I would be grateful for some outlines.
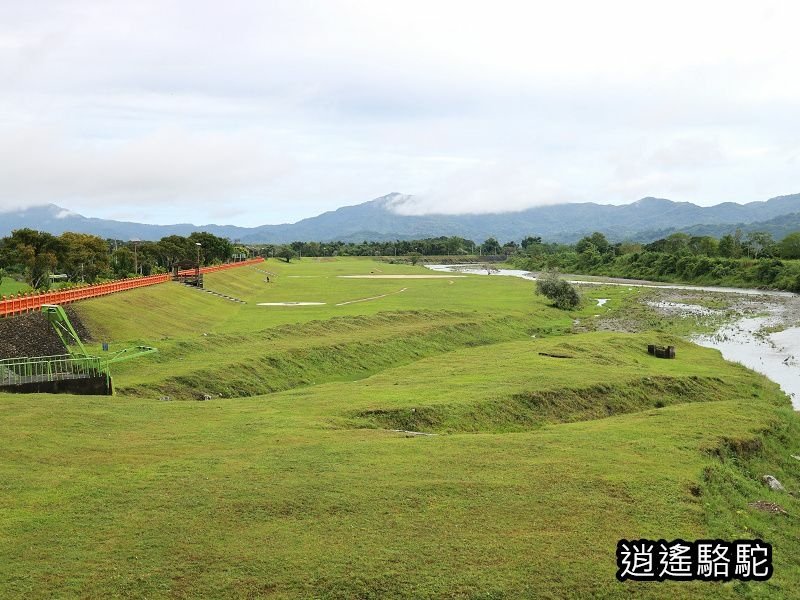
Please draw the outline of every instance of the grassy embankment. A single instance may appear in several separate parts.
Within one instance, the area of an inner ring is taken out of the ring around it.
[[[595,261],[585,261],[574,250],[550,255],[541,255],[532,257],[518,256],[511,258],[509,262],[517,268],[538,271],[550,267],[556,267],[563,272],[675,283],[783,290],[800,293],[800,260],[794,259],[761,258],[757,259],[712,257],[682,253],[672,254],[664,252],[638,252],[616,256],[607,254]]]
[[[128,363],[116,370],[117,384],[129,397],[0,396],[0,586],[8,595],[106,597],[538,597],[791,597],[800,584],[799,500],[765,488],[758,479],[768,471],[793,491],[798,488],[799,421],[773,383],[742,368],[722,361],[718,353],[678,341],[677,361],[648,357],[643,347],[652,336],[594,332],[566,336],[575,317],[589,324],[596,313],[619,310],[635,292],[620,287],[587,291],[595,297],[612,298],[606,307],[587,306],[572,315],[554,311],[532,295],[529,281],[476,277],[435,280],[349,280],[334,275],[374,271],[426,274],[422,269],[344,260],[281,265],[269,261],[264,268],[280,274],[267,286],[262,273],[249,269],[208,276],[207,287],[248,300],[242,306],[175,285],[157,286],[75,305],[99,341],[152,343],[162,349],[161,357]],[[616,541],[621,538],[763,538],[775,545],[775,577],[766,584],[618,584],[614,578]],[[207,402],[160,402],[154,398],[165,390],[188,394],[214,386],[211,378],[258,395]],[[257,307],[257,301],[328,301],[322,307]],[[758,499],[778,502],[789,515],[761,513],[747,506]],[[372,301],[336,307],[336,302],[380,295],[404,287],[408,291]],[[439,435],[408,437],[388,429],[415,429]]]
[[[571,317],[547,306],[544,299],[533,298],[530,284],[522,281],[509,282],[501,288],[487,285],[478,277],[453,277],[441,279],[345,279],[338,275],[432,274],[420,267],[392,266],[363,259],[331,262],[269,263],[262,269],[272,272],[270,284],[265,282],[267,275],[255,269],[244,268],[207,276],[207,288],[247,301],[245,306],[175,284],[153,286],[98,301],[89,301],[75,306],[98,342],[110,341],[112,351],[138,342],[158,346],[160,354],[144,362],[127,363],[115,368],[118,390],[123,394],[197,397],[208,394],[232,397],[263,393],[324,381],[362,377],[378,370],[460,347],[493,343],[569,330]],[[325,302],[320,306],[257,306],[261,302],[299,302]],[[386,295],[373,301],[351,302]]]

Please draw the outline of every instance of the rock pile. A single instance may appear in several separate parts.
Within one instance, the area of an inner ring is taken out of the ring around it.
[[[0,359],[30,356],[48,356],[66,354],[66,349],[45,316],[42,312],[37,312],[0,319]],[[84,341],[89,339],[89,333],[72,307],[64,306],[65,310],[77,333]]]

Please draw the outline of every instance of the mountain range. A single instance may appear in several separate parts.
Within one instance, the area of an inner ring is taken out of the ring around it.
[[[491,236],[501,241],[519,240],[526,236],[540,236],[546,241],[573,242],[592,231],[602,231],[612,240],[651,241],[677,231],[684,231],[697,235],[720,235],[735,229],[768,231],[779,238],[790,231],[800,229],[800,193],[744,204],[729,202],[707,207],[664,199],[648,197],[626,205],[575,203],[541,206],[515,212],[453,215],[435,214],[417,216],[400,214],[396,211],[411,198],[396,192],[364,203],[344,207],[293,223],[252,227],[225,225],[195,225],[191,224],[157,225],[86,217],[53,204],[0,213],[0,236],[8,235],[12,230],[27,227],[56,234],[68,231],[94,234],[106,238],[125,240],[156,240],[169,235],[187,235],[194,231],[205,231],[245,243],[286,243],[297,240],[310,241],[352,241],[408,239],[456,235],[480,242]]]

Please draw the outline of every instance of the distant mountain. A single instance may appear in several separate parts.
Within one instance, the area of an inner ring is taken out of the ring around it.
[[[649,240],[658,232],[690,231],[728,231],[736,226],[767,222],[779,229],[785,216],[800,213],[800,193],[746,204],[728,202],[709,207],[649,197],[627,205],[604,205],[592,203],[574,203],[536,207],[522,211],[476,215],[452,215],[436,214],[417,216],[400,215],[395,211],[411,197],[393,193],[365,203],[344,207],[290,224],[260,226],[252,228],[209,224],[197,226],[192,224],[152,225],[84,217],[52,204],[23,210],[0,213],[0,235],[7,235],[14,229],[28,227],[57,234],[67,231],[91,233],[107,238],[153,240],[172,234],[187,235],[193,231],[205,231],[246,243],[285,243],[296,240],[313,241],[343,240],[348,241],[405,239],[456,235],[477,241],[492,237],[505,241],[535,235],[549,241],[572,242],[593,231],[601,231],[613,239]]]
[[[226,237],[236,238],[253,230],[252,229],[233,226],[210,225],[198,226],[190,224],[154,225],[86,217],[53,204],[48,204],[16,211],[0,212],[0,236],[5,236],[15,229],[29,228],[58,235],[66,231],[95,234],[102,237],[127,241],[132,239],[149,240],[156,240],[169,235],[187,235],[194,231],[204,230]]]
[[[640,232],[636,237],[637,241],[648,242],[663,238],[673,233],[684,233],[694,236],[710,236],[718,238],[726,234],[734,232],[738,229],[745,233],[758,231],[770,233],[775,240],[780,240],[790,233],[800,231],[800,212],[777,216],[769,220],[750,223],[720,224],[713,225],[701,224],[683,228],[673,228],[653,230]]]

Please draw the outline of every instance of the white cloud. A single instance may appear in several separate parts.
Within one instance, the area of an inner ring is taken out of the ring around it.
[[[465,213],[480,214],[519,211],[537,205],[563,203],[573,199],[558,181],[537,175],[534,167],[504,163],[478,165],[456,171],[434,188],[414,196],[402,196],[394,201],[391,208],[396,213],[406,215],[441,214],[460,214]]]
[[[186,208],[201,202],[214,206],[227,197],[253,192],[291,169],[291,160],[268,151],[257,134],[251,133],[188,132],[180,129],[161,129],[144,136],[119,140],[72,140],[48,130],[27,130],[7,133],[0,140],[0,209],[19,204],[19,197],[34,203],[57,202],[79,202],[81,206],[101,207],[113,203],[133,204],[141,208],[166,203]]]
[[[251,224],[292,220],[401,189],[415,196],[402,210],[418,213],[511,210],[557,200],[630,201],[641,195],[669,195],[703,203],[760,199],[798,191],[796,133],[789,124],[800,121],[800,83],[795,38],[800,6],[793,2],[676,1],[661,5],[631,0],[467,3],[453,0],[328,0],[246,0],[225,4],[179,0],[61,1],[0,3],[0,208],[52,201],[97,216],[148,213],[148,220],[175,221],[190,207],[197,219]]]

